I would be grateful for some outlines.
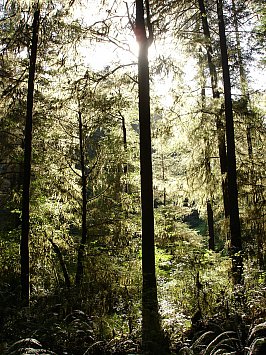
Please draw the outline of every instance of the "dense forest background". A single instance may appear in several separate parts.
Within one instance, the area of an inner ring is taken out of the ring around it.
[[[265,144],[266,91],[265,68],[266,9],[264,0],[121,1],[117,0],[35,0],[1,0],[0,5],[0,280],[0,354],[55,354],[59,355],[112,354],[266,354],[266,331]]]

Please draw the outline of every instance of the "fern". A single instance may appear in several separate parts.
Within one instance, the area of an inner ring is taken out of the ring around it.
[[[264,338],[258,338],[254,339],[254,340],[251,345],[249,351],[247,355],[259,354],[266,354],[266,337],[262,337]]]
[[[213,340],[211,342],[207,347],[204,353],[204,355],[211,355],[213,354],[213,350],[219,350],[217,349],[225,340],[228,342],[232,342],[232,345],[234,345],[235,338],[230,337],[236,334],[234,331],[227,331],[220,334]]]
[[[224,348],[229,350],[236,351],[237,348],[240,348],[239,339],[237,338],[232,338],[228,339],[224,339],[219,342],[214,348],[211,352],[211,355],[214,355],[215,351],[220,348]]]
[[[33,338],[25,338],[13,343],[5,353],[7,355],[31,355],[29,354],[41,355],[45,354],[50,355],[56,355],[55,353],[49,350],[44,349],[39,341]]]
[[[179,351],[178,355],[194,355],[194,353],[192,349],[186,346],[182,348],[179,350]]]
[[[40,348],[42,347],[41,343],[37,340],[33,338],[24,338],[26,339],[22,339],[12,344],[8,350],[8,352],[11,352],[17,349],[30,346],[36,349]]]
[[[207,331],[197,338],[192,345],[191,348],[193,351],[197,349],[199,349],[206,348],[207,346],[205,342],[210,340],[210,338],[213,338],[215,334],[213,331]]]
[[[89,355],[95,353],[96,351],[100,352],[98,351],[104,351],[104,347],[105,343],[104,341],[98,341],[94,343],[85,351],[86,352],[82,355]]]
[[[248,343],[251,344],[254,339],[260,337],[266,337],[266,322],[255,325],[252,329],[248,338]]]
[[[236,355],[239,353],[235,351],[231,352],[225,352],[225,350],[223,349],[219,349],[213,354],[216,355]]]

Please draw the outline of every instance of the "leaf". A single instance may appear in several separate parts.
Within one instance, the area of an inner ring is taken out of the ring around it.
[[[35,349],[42,348],[42,347],[41,343],[37,340],[33,338],[24,338],[26,339],[22,339],[12,344],[8,350],[8,353],[12,352],[16,350],[30,347]]]
[[[204,333],[195,340],[191,347],[193,350],[196,349],[196,348],[204,345],[207,346],[204,342],[207,338],[209,340],[211,335],[215,335],[216,334],[212,331],[208,331]]]
[[[264,338],[256,338],[252,343],[250,347],[250,349],[247,355],[260,354],[266,353],[266,337],[262,337]]]
[[[186,347],[181,348],[179,351],[178,355],[194,355],[194,353],[189,347],[185,346]]]
[[[248,343],[250,344],[255,339],[253,338],[260,337],[265,337],[266,335],[266,322],[258,324],[257,325],[253,327],[250,334],[248,338]]]
[[[228,341],[236,338],[230,338],[230,335],[234,335],[237,334],[233,331],[227,331],[220,334],[207,346],[207,347],[204,353],[204,355],[210,355],[212,354],[212,350],[217,347],[223,338],[226,337]]]
[[[98,341],[94,343],[85,351],[86,352],[82,355],[86,355],[93,354],[93,353],[95,350],[99,350],[103,349],[104,343],[105,345],[104,341]]]

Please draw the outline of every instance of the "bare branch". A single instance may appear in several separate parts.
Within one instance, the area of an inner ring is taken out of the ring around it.
[[[127,12],[128,20],[133,32],[135,31],[135,25],[132,20],[130,16],[128,4],[127,2],[124,2],[126,6]]]
[[[148,38],[147,38],[149,46],[152,44],[154,38],[153,34],[153,30],[151,21],[150,12],[149,0],[145,0],[146,9],[147,19],[148,36]]]

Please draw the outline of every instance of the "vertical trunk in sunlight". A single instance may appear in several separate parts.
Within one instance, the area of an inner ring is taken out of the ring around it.
[[[83,121],[82,117],[81,108],[79,107],[78,115],[79,129],[79,155],[80,153],[79,161],[81,168],[81,179],[82,201],[82,214],[81,239],[80,244],[78,250],[77,263],[77,267],[75,281],[76,286],[78,287],[81,285],[84,274],[84,260],[85,248],[87,241],[87,178],[85,166],[85,158],[84,137],[83,139],[84,133]]]
[[[236,163],[235,146],[234,127],[232,103],[230,75],[229,71],[227,47],[223,11],[223,4],[222,0],[217,0],[217,9],[219,24],[220,46],[223,72],[224,92],[226,127],[227,149],[228,173],[228,189],[229,195],[230,217],[231,247],[232,266],[233,280],[235,284],[241,283],[243,270],[241,251],[242,251],[241,233],[238,202],[238,191],[237,182]]]
[[[236,44],[236,51],[239,70],[239,80],[241,92],[241,97],[243,108],[243,115],[246,126],[247,154],[248,154],[250,165],[250,169],[247,174],[250,180],[249,183],[252,189],[251,197],[248,197],[250,205],[253,207],[253,212],[256,217],[253,229],[253,238],[255,235],[257,242],[257,258],[260,269],[263,270],[264,268],[266,257],[264,250],[264,246],[265,242],[263,236],[263,213],[258,202],[260,199],[260,188],[257,183],[253,183],[257,180],[253,151],[253,144],[254,124],[252,121],[252,116],[249,111],[251,106],[248,87],[247,69],[244,60],[244,54],[241,45],[241,34],[238,23],[238,16],[237,4],[235,0],[232,0],[233,26],[234,25]]]
[[[212,175],[210,149],[210,140],[208,135],[204,137],[204,155],[205,169],[207,189],[207,199],[206,203],[207,209],[207,219],[209,238],[209,250],[215,251],[215,236],[214,227],[213,204],[213,196],[212,179]],[[199,61],[200,75],[202,79],[201,86],[201,102],[202,116],[203,120],[207,120],[207,117],[205,117],[206,103],[206,93],[205,89],[206,85],[205,71],[204,73],[205,64],[201,55],[199,57]]]
[[[223,195],[224,211],[225,219],[229,219],[229,211],[228,192],[227,169],[227,157],[225,139],[225,130],[224,123],[221,117],[221,113],[217,111],[216,116],[216,125],[218,142],[219,156],[220,167],[222,178],[222,191]],[[218,80],[217,69],[213,59],[213,50],[211,41],[209,25],[205,7],[204,0],[198,0],[198,3],[201,15],[202,26],[206,44],[207,58],[211,81],[212,94],[214,99],[220,99],[220,93],[218,87]]]
[[[38,38],[40,12],[38,2],[35,7],[34,17],[32,27],[32,33],[30,57],[27,98],[27,108],[25,126],[24,149],[24,164],[23,181],[22,204],[22,226],[20,247],[21,267],[21,297],[23,305],[28,306],[30,299],[30,266],[29,249],[30,211],[29,213],[30,205],[30,193],[31,171],[32,141],[32,131],[33,109],[34,85],[35,79],[36,65]]]
[[[141,179],[141,195],[142,217],[142,274],[143,278],[142,297],[142,338],[144,350],[149,354],[167,354],[162,348],[163,338],[160,324],[158,308],[157,289],[155,269],[154,223],[153,198],[152,163],[151,137],[150,118],[149,66],[148,57],[148,48],[152,40],[152,35],[149,18],[149,5],[148,1],[145,2],[146,6],[149,35],[147,38],[144,17],[144,7],[143,0],[136,0],[136,25],[135,30],[136,38],[139,44],[138,71],[139,111],[140,139],[140,157]]]

